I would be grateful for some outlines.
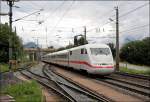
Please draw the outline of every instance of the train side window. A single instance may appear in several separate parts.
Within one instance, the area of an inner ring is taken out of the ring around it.
[[[87,49],[85,49],[85,54],[87,54]]]
[[[72,55],[72,51],[70,51],[70,55]]]
[[[84,49],[81,49],[81,54],[84,54]]]

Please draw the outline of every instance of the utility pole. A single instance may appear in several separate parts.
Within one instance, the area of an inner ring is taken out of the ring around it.
[[[11,60],[13,59],[12,56],[13,51],[12,46],[12,34],[11,36],[12,28],[12,7],[14,3],[15,2],[11,0],[7,0],[7,2],[9,6],[9,25],[10,29],[9,42],[9,69],[12,69],[12,64]]]
[[[119,71],[119,59],[120,61],[119,56],[119,12],[118,7],[115,7],[116,13],[116,71]]]
[[[86,44],[86,26],[84,26],[84,44]]]
[[[16,48],[15,46],[13,51],[15,52],[15,60],[17,60],[17,53],[18,53]],[[15,26],[15,34],[17,34],[17,31]],[[16,40],[13,36],[13,41],[15,41]]]

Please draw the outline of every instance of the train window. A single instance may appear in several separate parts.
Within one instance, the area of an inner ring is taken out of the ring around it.
[[[72,51],[70,51],[70,55],[72,55]]]
[[[108,48],[90,48],[92,56],[93,55],[106,55],[110,54],[110,52]]]
[[[84,49],[81,49],[81,54],[84,54]]]
[[[58,58],[67,58],[67,54],[61,54],[56,56],[58,56]]]
[[[87,54],[87,49],[85,49],[85,54]]]

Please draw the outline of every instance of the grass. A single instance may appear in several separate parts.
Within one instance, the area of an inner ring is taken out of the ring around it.
[[[9,70],[9,65],[8,64],[0,63],[0,72],[10,71]]]
[[[3,93],[11,95],[16,101],[17,102],[43,102],[43,97],[41,88],[37,82],[33,81],[29,82],[26,82],[18,83],[14,85],[11,85],[5,88]]]
[[[146,75],[150,76],[150,70],[141,70],[129,69],[125,67],[120,67],[120,71],[123,72],[130,73],[131,74],[135,74]]]
[[[20,63],[16,65],[12,65],[12,70],[14,71],[18,70],[16,69],[22,67],[22,65],[27,65],[25,64],[31,63],[32,65],[33,66],[37,64],[37,62],[22,62],[24,63]],[[5,63],[0,63],[0,72],[4,72],[9,71],[9,65]]]

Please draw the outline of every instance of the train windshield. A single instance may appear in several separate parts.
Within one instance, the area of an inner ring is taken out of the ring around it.
[[[92,56],[93,55],[106,55],[110,54],[110,52],[109,48],[90,48]]]

